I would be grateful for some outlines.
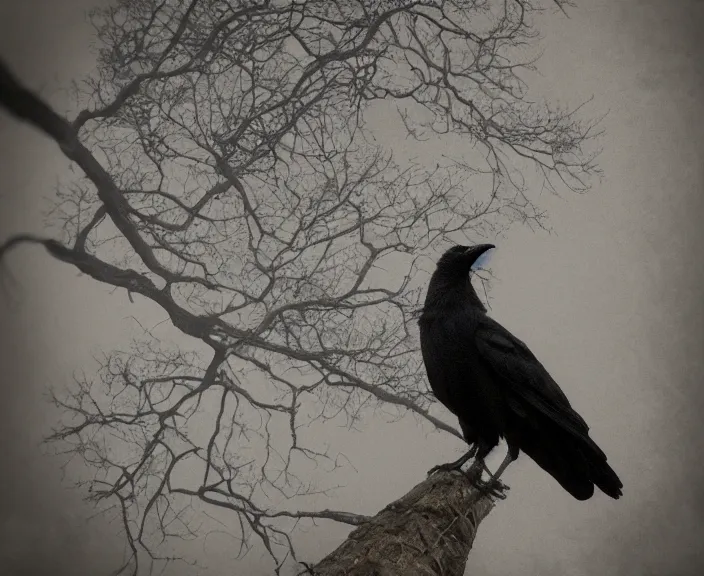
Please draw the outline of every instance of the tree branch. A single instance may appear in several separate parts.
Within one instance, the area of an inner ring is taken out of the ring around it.
[[[344,574],[352,576],[370,576],[374,574],[388,576],[424,575],[431,576],[460,576],[464,575],[467,558],[474,541],[479,524],[493,509],[494,503],[490,498],[482,495],[472,487],[464,474],[456,473],[436,473],[416,486],[408,493],[382,510],[351,533],[344,543],[309,570],[316,576],[330,576]]]

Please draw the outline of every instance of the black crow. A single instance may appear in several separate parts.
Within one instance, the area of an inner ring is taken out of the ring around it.
[[[431,279],[419,323],[422,354],[431,388],[438,400],[457,416],[465,439],[472,448],[458,461],[435,468],[458,469],[476,453],[475,462],[469,471],[473,481],[484,488],[501,485],[497,482],[487,485],[479,481],[486,455],[505,437],[509,453],[493,476],[496,480],[522,450],[552,476],[577,500],[587,500],[593,495],[595,485],[612,498],[622,496],[622,483],[607,461],[605,454],[589,436],[587,423],[572,407],[562,390],[524,343],[487,315],[487,311],[471,284],[470,274],[475,261],[494,245],[484,244],[470,247],[454,246],[443,254]]]

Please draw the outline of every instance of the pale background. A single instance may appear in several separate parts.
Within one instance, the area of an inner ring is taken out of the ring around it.
[[[704,65],[697,37],[704,29],[704,1],[584,1],[566,17],[546,14],[541,24],[545,54],[539,64],[541,89],[555,101],[573,105],[593,94],[592,112],[607,113],[600,163],[605,178],[587,195],[543,196],[539,204],[548,210],[554,235],[516,228],[501,239],[490,264],[494,275],[491,313],[532,347],[589,423],[593,434],[624,482],[624,498],[615,502],[600,494],[584,504],[574,500],[527,458],[520,458],[505,475],[512,492],[482,524],[467,570],[475,576],[523,575],[562,576],[686,576],[704,574],[704,475],[701,415],[704,411],[704,319],[703,308],[704,124],[701,113]],[[122,542],[103,521],[86,524],[91,510],[61,475],[57,463],[43,455],[38,443],[56,417],[42,398],[48,384],[65,382],[97,352],[122,344],[135,328],[133,316],[146,323],[160,316],[141,300],[135,304],[54,261],[38,248],[20,247],[8,260],[16,284],[11,302],[0,302],[2,388],[0,396],[0,574],[11,564],[25,566],[23,574],[106,574],[121,559]],[[70,102],[58,88],[92,69],[91,29],[82,15],[93,0],[2,2],[0,9],[0,52],[20,76],[63,112]],[[431,465],[457,457],[462,445],[445,434],[423,432],[410,418],[393,425],[371,418],[361,434],[342,429],[330,443],[350,456],[358,471],[327,506],[372,514],[419,482]],[[0,240],[17,231],[42,232],[42,197],[48,195],[68,165],[56,146],[33,130],[2,115],[0,123]],[[208,557],[209,574],[265,574],[261,557],[254,555],[241,565],[232,563],[225,538],[190,548],[190,553]],[[347,531],[341,527],[315,533],[306,544],[306,557],[314,561],[335,547]],[[190,570],[173,568],[167,574],[189,574]]]

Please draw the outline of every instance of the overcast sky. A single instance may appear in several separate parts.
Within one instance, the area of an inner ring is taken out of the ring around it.
[[[493,272],[492,315],[530,345],[590,425],[593,435],[624,482],[624,497],[616,502],[600,494],[586,502],[576,502],[525,456],[505,473],[511,495],[482,523],[466,572],[475,576],[521,575],[564,576],[696,575],[704,573],[703,437],[699,415],[704,411],[704,326],[702,308],[704,265],[701,218],[704,214],[704,124],[701,113],[704,66],[696,36],[704,29],[704,2],[684,1],[592,0],[570,10],[570,17],[546,15],[540,27],[544,37],[538,89],[557,102],[574,105],[593,94],[590,111],[607,114],[600,161],[605,176],[588,195],[542,196],[540,205],[548,210],[554,234],[515,228],[500,240],[490,263]],[[15,282],[12,302],[0,304],[2,386],[0,402],[0,554],[14,558],[0,563],[24,568],[26,574],[106,574],[120,558],[122,542],[103,521],[85,525],[91,511],[53,460],[42,456],[38,442],[56,418],[42,398],[49,384],[65,382],[97,352],[123,344],[135,330],[135,321],[159,317],[141,299],[132,305],[122,292],[114,294],[35,247],[21,247],[7,260]],[[82,11],[96,3],[89,0],[3,2],[0,8],[0,54],[26,82],[62,111],[70,108],[68,97],[57,89],[92,69],[91,32]],[[372,514],[422,480],[428,467],[457,457],[463,445],[441,433],[426,434],[410,419],[392,425],[369,418],[362,433],[342,431],[330,442],[350,457],[359,472],[345,479],[347,486],[323,506]],[[49,195],[67,165],[57,146],[33,130],[3,115],[0,120],[0,240],[16,232],[42,232],[42,198]],[[209,570],[202,574],[267,573],[259,556],[234,565],[225,538],[191,550],[208,556]],[[341,527],[316,533],[304,547],[312,561],[331,551],[347,531]]]

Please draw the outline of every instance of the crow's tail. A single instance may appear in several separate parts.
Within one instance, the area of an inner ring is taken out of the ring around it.
[[[581,439],[584,447],[578,450],[581,454],[583,459],[587,464],[590,480],[603,492],[612,498],[617,499],[622,495],[623,484],[616,473],[607,462],[606,456],[591,438],[587,437],[586,439]]]
[[[553,424],[534,431],[528,435],[524,434],[521,449],[541,467],[557,480],[563,488],[578,500],[588,500],[593,494],[595,485],[611,498],[618,499],[622,494],[623,484],[615,472],[608,464],[605,454],[588,435],[577,436]]]

